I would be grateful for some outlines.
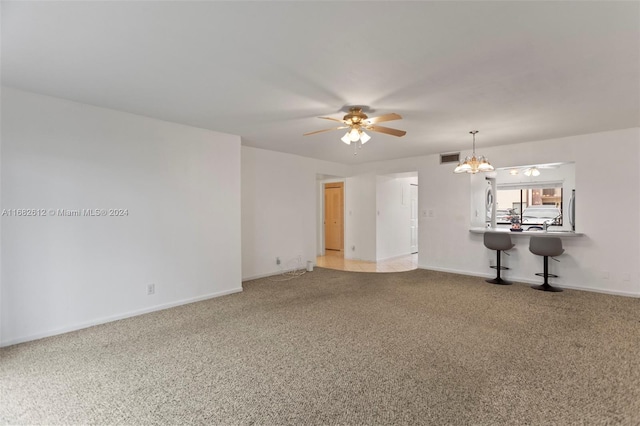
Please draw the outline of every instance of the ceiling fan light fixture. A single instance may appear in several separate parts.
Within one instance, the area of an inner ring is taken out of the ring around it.
[[[354,127],[348,132],[349,138],[351,142],[357,142],[360,138],[360,131],[359,129]]]
[[[378,123],[402,119],[401,115],[394,113],[390,113],[375,117],[369,118],[363,111],[363,107],[350,107],[348,113],[341,119],[330,117],[318,117],[340,123],[342,124],[338,127],[305,133],[302,136],[306,136],[335,130],[348,129],[346,133],[339,139],[346,144],[354,146],[354,155],[362,146],[362,145],[370,140],[371,136],[365,133],[364,130],[386,134],[398,137],[406,135],[405,131],[378,125]]]
[[[454,169],[454,173],[467,173],[474,174],[480,172],[489,172],[495,170],[488,160],[485,156],[476,156],[475,149],[475,135],[479,132],[476,130],[468,132],[473,135],[473,145],[472,156],[467,156],[463,162],[458,164],[458,166]]]

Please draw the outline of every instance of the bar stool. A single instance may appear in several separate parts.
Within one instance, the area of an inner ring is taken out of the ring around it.
[[[534,275],[544,277],[544,283],[541,285],[535,285],[531,287],[537,290],[553,292],[562,292],[562,289],[549,285],[548,280],[549,277],[557,278],[559,276],[549,273],[548,262],[548,258],[550,257],[554,260],[560,262],[553,257],[561,255],[564,251],[561,238],[557,237],[531,236],[530,240],[529,251],[544,258],[544,273],[537,273]]]
[[[506,270],[511,269],[501,265],[501,252],[513,248],[515,244],[512,243],[510,234],[503,232],[494,232],[488,231],[484,233],[484,246],[497,252],[497,266],[490,266],[498,271],[495,279],[486,280],[485,282],[502,285],[510,285],[512,283],[501,278],[501,270]]]

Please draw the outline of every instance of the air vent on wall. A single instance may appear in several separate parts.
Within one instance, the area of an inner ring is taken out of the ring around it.
[[[440,164],[451,163],[458,163],[460,160],[460,153],[458,152],[459,153],[454,153],[440,154]]]

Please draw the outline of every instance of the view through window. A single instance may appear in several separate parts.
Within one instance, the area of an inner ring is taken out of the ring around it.
[[[552,185],[546,185],[543,187],[527,186],[523,186],[519,188],[510,187],[502,188],[498,187],[496,195],[496,224],[501,225],[509,224],[516,219],[522,223],[523,228],[530,226],[543,226],[544,223],[558,225],[562,225],[563,221],[561,212],[563,211],[563,186],[559,183]]]

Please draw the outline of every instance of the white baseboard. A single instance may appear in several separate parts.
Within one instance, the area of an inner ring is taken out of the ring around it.
[[[111,316],[99,318],[94,320],[65,327],[34,334],[1,342],[0,347],[5,347],[17,344],[66,333],[94,326],[141,315],[152,312],[192,303],[236,293],[243,291],[242,287],[232,289],[213,293],[205,295],[163,304]]]
[[[481,274],[476,272],[459,270],[447,268],[434,267],[428,266],[430,267],[418,265],[418,269],[430,270],[432,271],[443,272],[462,275],[478,277],[490,278],[494,275],[490,274]]]
[[[605,289],[586,287],[577,286],[569,285],[561,285],[553,284],[555,286],[567,289],[572,289],[576,290],[587,291],[599,293],[612,295],[629,297],[640,298],[640,293],[635,293],[616,290]],[[539,282],[531,281],[532,284],[542,284]]]
[[[384,258],[382,259],[378,259],[377,262],[386,261],[400,258],[408,256],[412,254],[414,254],[410,252],[407,252],[407,253],[396,255],[389,257]]]
[[[242,282],[244,282],[258,279],[263,278],[280,275],[285,273],[304,269],[306,270],[306,262],[304,268],[292,268],[280,270],[279,271],[262,274],[260,274],[242,278]],[[316,266],[314,261],[314,267]]]
[[[640,293],[627,292],[623,291],[607,289],[587,287],[563,284],[558,284],[554,283],[553,286],[555,287],[600,293],[627,297],[640,298]],[[447,268],[429,267],[418,265],[418,269],[430,270],[439,272],[443,272],[483,278],[493,278],[495,275],[490,273],[486,274],[482,274],[475,272],[451,269]],[[541,284],[541,281],[532,279],[513,276],[510,276],[505,279],[518,283],[529,284]]]
[[[242,277],[242,281],[243,283],[245,282],[254,280],[264,278],[281,274],[281,272],[270,272],[272,273],[259,274],[246,277]]]

